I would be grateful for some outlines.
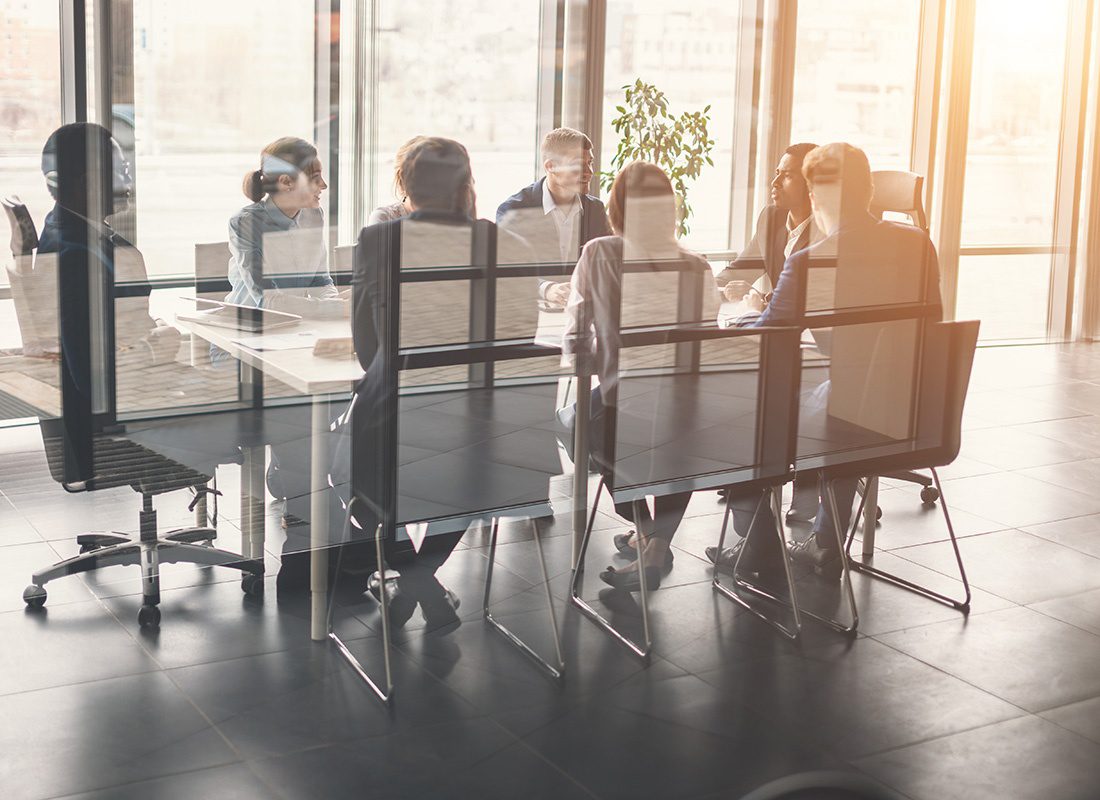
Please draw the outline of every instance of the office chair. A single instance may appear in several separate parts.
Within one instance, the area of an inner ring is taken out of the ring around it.
[[[25,357],[53,357],[57,354],[56,276],[46,269],[36,271],[34,254],[39,242],[35,225],[26,207],[19,197],[13,195],[0,200],[11,228],[10,247],[14,263],[7,272]]]
[[[141,566],[143,601],[137,620],[142,627],[160,625],[159,565],[163,563],[187,563],[212,566],[227,566],[246,572],[241,586],[248,595],[260,595],[263,591],[263,559],[251,559],[211,546],[218,533],[215,528],[203,526],[180,528],[158,536],[157,514],[153,506],[154,496],[183,489],[195,491],[195,497],[189,507],[192,511],[216,491],[206,487],[212,478],[119,435],[94,434],[89,442],[92,468],[90,479],[72,482],[66,475],[66,461],[74,460],[73,442],[63,429],[64,421],[59,419],[41,419],[40,424],[50,475],[69,493],[129,486],[143,498],[137,539],[118,534],[85,533],[77,536],[81,554],[35,572],[23,595],[24,602],[31,608],[41,608],[47,600],[46,583],[58,578],[116,565],[137,565]]]
[[[57,292],[53,307],[67,310],[60,316],[53,336],[65,345],[59,349],[61,417],[39,419],[50,474],[68,492],[94,491],[128,485],[142,496],[137,537],[89,533],[76,536],[82,553],[35,572],[22,597],[29,608],[41,608],[47,600],[45,584],[54,579],[116,565],[137,565],[141,567],[143,603],[137,618],[142,627],[160,625],[159,569],[162,562],[231,567],[243,571],[242,590],[254,596],[263,592],[264,559],[246,557],[211,546],[218,532],[205,524],[205,500],[217,491],[207,488],[211,476],[130,440],[116,422],[114,406],[114,291],[113,272],[80,251],[60,253],[55,282]],[[186,488],[196,492],[190,508],[199,511],[199,524],[158,535],[154,496]],[[94,411],[93,397],[97,389],[106,388],[106,409]],[[100,318],[107,324],[93,326],[93,298],[102,298]],[[92,347],[100,345],[101,364],[96,366]],[[16,205],[4,205],[12,218]],[[94,386],[105,379],[107,387]]]
[[[886,212],[906,214],[913,224],[927,233],[929,229],[926,214],[923,207],[923,191],[924,177],[916,173],[894,170],[872,171],[874,193],[870,206],[871,214],[881,219]],[[920,499],[923,503],[931,505],[939,499],[940,493],[932,478],[913,470],[905,470],[879,476],[921,485]]]

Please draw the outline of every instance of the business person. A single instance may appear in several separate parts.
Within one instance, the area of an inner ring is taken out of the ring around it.
[[[94,123],[80,122],[61,126],[48,137],[41,154],[41,168],[48,190],[55,203],[44,219],[36,252],[34,273],[49,282],[56,282],[58,269],[88,269],[100,264],[110,275],[113,282],[123,281],[137,284],[135,297],[116,298],[113,308],[116,369],[120,374],[158,367],[149,379],[159,385],[167,397],[187,384],[174,362],[182,338],[177,329],[152,318],[149,312],[150,287],[142,253],[111,227],[111,217],[129,207],[133,184],[129,165],[122,150],[106,128]],[[66,322],[86,316],[88,309],[61,308],[59,328],[60,347],[75,346],[65,335]],[[91,391],[92,375],[73,375],[81,391]],[[69,368],[78,369],[89,360],[77,356],[64,359]],[[106,185],[99,172],[109,162],[110,184]],[[84,214],[96,207],[102,216],[90,220]],[[91,192],[100,187],[104,196],[93,200]]]
[[[348,304],[341,297],[329,272],[324,230],[324,217],[320,206],[321,194],[327,188],[317,148],[307,141],[293,137],[283,137],[266,146],[260,154],[260,167],[246,174],[242,189],[251,202],[232,217],[229,223],[229,246],[231,255],[228,276],[232,288],[225,300],[235,304],[273,309],[315,318],[337,318],[347,314]]]
[[[605,209],[600,200],[588,193],[593,174],[592,142],[584,133],[570,128],[556,128],[543,138],[541,154],[545,176],[505,200],[497,209],[496,221],[500,229],[514,234],[527,244],[519,253],[512,253],[507,240],[501,238],[500,263],[516,263],[533,256],[537,263],[557,263],[574,264],[586,242],[611,233]],[[538,297],[550,307],[563,308],[570,295],[569,281],[539,280]]]
[[[749,282],[737,278],[745,270],[762,273],[753,285],[765,297],[772,291],[786,260],[792,253],[814,244],[823,237],[814,221],[806,181],[801,173],[804,157],[818,145],[810,143],[797,143],[787,147],[776,167],[770,187],[770,203],[760,211],[752,239],[734,261],[717,276],[718,285],[724,287],[725,298],[732,302],[739,301],[750,289]]]
[[[346,445],[356,450],[357,475],[355,526],[373,535],[384,500],[388,466],[373,461],[381,443],[397,426],[396,412],[385,389],[387,368],[384,334],[374,308],[386,295],[383,288],[414,255],[427,258],[432,264],[453,262],[471,255],[467,231],[472,232],[476,216],[476,196],[468,153],[461,144],[448,138],[423,136],[406,152],[400,174],[410,214],[366,227],[360,233],[353,261],[352,333],[357,359],[366,374],[357,389]],[[418,603],[430,627],[445,632],[458,626],[458,598],[438,581],[435,575],[459,541],[460,533],[429,536],[409,563],[401,563],[394,606],[400,622]],[[402,238],[409,226],[416,227],[417,237]],[[345,485],[351,478],[345,475],[335,483]]]
[[[397,202],[375,208],[368,217],[367,226],[383,222],[391,221],[408,215],[412,209],[405,186],[404,173],[404,167],[408,154],[423,137],[415,136],[404,143],[395,153],[393,188],[395,195],[401,199]]]
[[[864,151],[845,143],[835,143],[816,148],[805,156],[803,167],[816,223],[827,236],[817,244],[788,257],[769,303],[751,293],[743,298],[749,310],[739,324],[750,326],[783,325],[805,326],[807,308],[830,309],[841,303],[845,309],[921,302],[929,307],[931,320],[941,317],[938,262],[933,244],[920,227],[879,220],[867,213],[873,190],[870,167]],[[736,560],[739,549],[749,542],[741,567],[776,578],[782,572],[774,519],[769,509],[763,506],[750,536],[719,554],[714,547],[707,548],[707,556],[718,565],[729,569]],[[833,521],[825,502],[821,502],[813,524],[813,535],[804,541],[788,545],[793,561],[811,566],[816,573],[835,580],[843,571]],[[845,298],[811,297],[808,272],[815,261],[834,270],[834,291],[847,286]],[[835,482],[839,522],[844,530],[849,523],[856,489],[855,479],[846,479]],[[888,340],[893,329],[883,324],[876,329]]]
[[[573,275],[571,293],[567,304],[565,338],[567,351],[576,349],[586,319],[594,339],[595,368],[601,385],[593,392],[592,412],[593,427],[599,431],[605,410],[617,405],[618,384],[620,296],[624,261],[631,263],[632,273],[675,265],[675,269],[712,275],[705,259],[681,247],[676,240],[676,203],[671,183],[662,169],[648,162],[632,162],[617,175],[610,192],[609,213],[613,235],[594,239],[585,246]],[[610,586],[627,591],[640,590],[636,551],[640,540],[644,548],[647,589],[659,588],[662,575],[671,567],[673,559],[670,544],[686,510],[691,492],[655,497],[653,519],[645,507],[643,520],[635,517],[636,504],[616,504],[616,514],[635,525],[634,531],[614,537],[619,552],[636,559],[625,568],[607,567],[599,577]],[[612,454],[605,452],[603,438],[595,435],[593,457],[609,483],[613,485]],[[637,531],[649,531],[643,538]]]
[[[802,172],[803,159],[818,145],[810,143],[796,143],[786,148],[776,167],[770,189],[770,203],[761,210],[752,240],[731,264],[716,277],[727,302],[738,302],[746,293],[755,293],[768,299],[786,260],[791,254],[818,242],[823,237],[813,218],[808,188]],[[794,480],[791,506],[786,515],[786,522],[807,522],[814,519],[819,501],[818,475],[799,473]],[[752,284],[736,277],[747,271],[760,273]],[[744,515],[734,514],[735,530],[741,523]],[[718,493],[725,496],[724,490]]]

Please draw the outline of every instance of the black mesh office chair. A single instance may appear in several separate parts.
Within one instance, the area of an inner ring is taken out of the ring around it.
[[[46,583],[57,578],[118,565],[137,565],[141,566],[143,601],[138,617],[140,626],[157,626],[160,620],[159,566],[165,563],[183,563],[232,567],[247,573],[241,587],[249,594],[262,594],[264,566],[262,559],[251,559],[211,546],[218,533],[214,527],[199,526],[182,528],[158,536],[153,497],[173,491],[190,489],[197,493],[190,506],[192,510],[212,491],[206,487],[212,478],[119,435],[95,434],[84,444],[90,452],[75,454],[61,419],[42,419],[40,426],[51,476],[69,493],[129,486],[143,498],[137,539],[117,534],[84,533],[76,537],[82,553],[35,572],[23,594],[26,605],[36,608],[43,606],[47,600]],[[66,462],[85,460],[90,454],[91,472],[88,480],[72,481],[67,477]]]
[[[264,562],[212,547],[217,530],[203,524],[158,535],[153,497],[172,491],[191,488],[196,494],[191,509],[206,501],[211,476],[128,439],[115,419],[113,380],[115,354],[113,252],[103,256],[89,242],[97,234],[91,225],[77,224],[69,228],[65,248],[52,256],[55,263],[42,269],[50,272],[57,290],[53,303],[59,314],[51,335],[63,345],[58,350],[61,416],[39,419],[50,474],[69,493],[128,486],[142,496],[138,537],[88,533],[76,537],[82,553],[35,572],[22,597],[30,608],[42,607],[47,599],[46,584],[53,579],[116,565],[141,566],[143,603],[137,619],[143,627],[159,625],[159,571],[161,562],[233,567],[246,573],[241,585],[246,594],[262,593]],[[13,223],[13,250],[34,250],[27,243],[38,241],[22,203],[4,202],[4,208]],[[36,270],[44,254],[36,253]]]
[[[929,227],[923,205],[923,191],[924,177],[912,172],[892,170],[873,171],[874,194],[870,206],[871,214],[881,219],[885,213],[905,214],[913,224],[928,233]],[[914,470],[902,470],[879,476],[917,484],[922,487],[920,494],[921,501],[926,504],[933,504],[939,499],[940,493],[932,478]]]

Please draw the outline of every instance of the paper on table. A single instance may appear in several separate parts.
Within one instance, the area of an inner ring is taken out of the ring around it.
[[[305,332],[272,334],[258,336],[242,337],[231,340],[236,343],[254,350],[262,351],[287,350],[312,348],[318,337],[316,332],[303,331]]]

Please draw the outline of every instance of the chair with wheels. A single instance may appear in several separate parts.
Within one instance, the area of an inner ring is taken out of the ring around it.
[[[61,577],[93,571],[105,566],[134,565],[141,568],[143,602],[138,619],[142,627],[159,625],[160,563],[182,563],[231,567],[246,573],[242,586],[247,593],[262,592],[263,561],[211,547],[217,531],[204,523],[209,474],[135,442],[118,423],[116,413],[116,331],[115,235],[102,220],[115,201],[111,189],[112,141],[107,130],[85,123],[60,128],[56,139],[57,161],[55,250],[43,255],[41,243],[35,255],[35,270],[46,269],[57,289],[50,303],[58,315],[52,334],[57,342],[57,382],[60,389],[59,414],[42,415],[40,426],[50,474],[67,492],[83,492],[128,486],[143,497],[136,538],[115,534],[83,534],[77,537],[82,553],[35,572],[22,597],[29,607],[41,607],[47,601],[46,583]],[[197,493],[190,509],[199,511],[199,524],[158,535],[153,497],[185,488]],[[48,254],[50,263],[38,264]]]
[[[906,215],[914,225],[927,233],[929,229],[923,201],[924,177],[912,172],[893,170],[873,171],[874,193],[869,211],[880,219],[887,213]],[[920,498],[925,505],[933,504],[940,498],[940,492],[932,478],[913,468],[879,476],[921,485]],[[881,518],[881,509],[877,514]]]

